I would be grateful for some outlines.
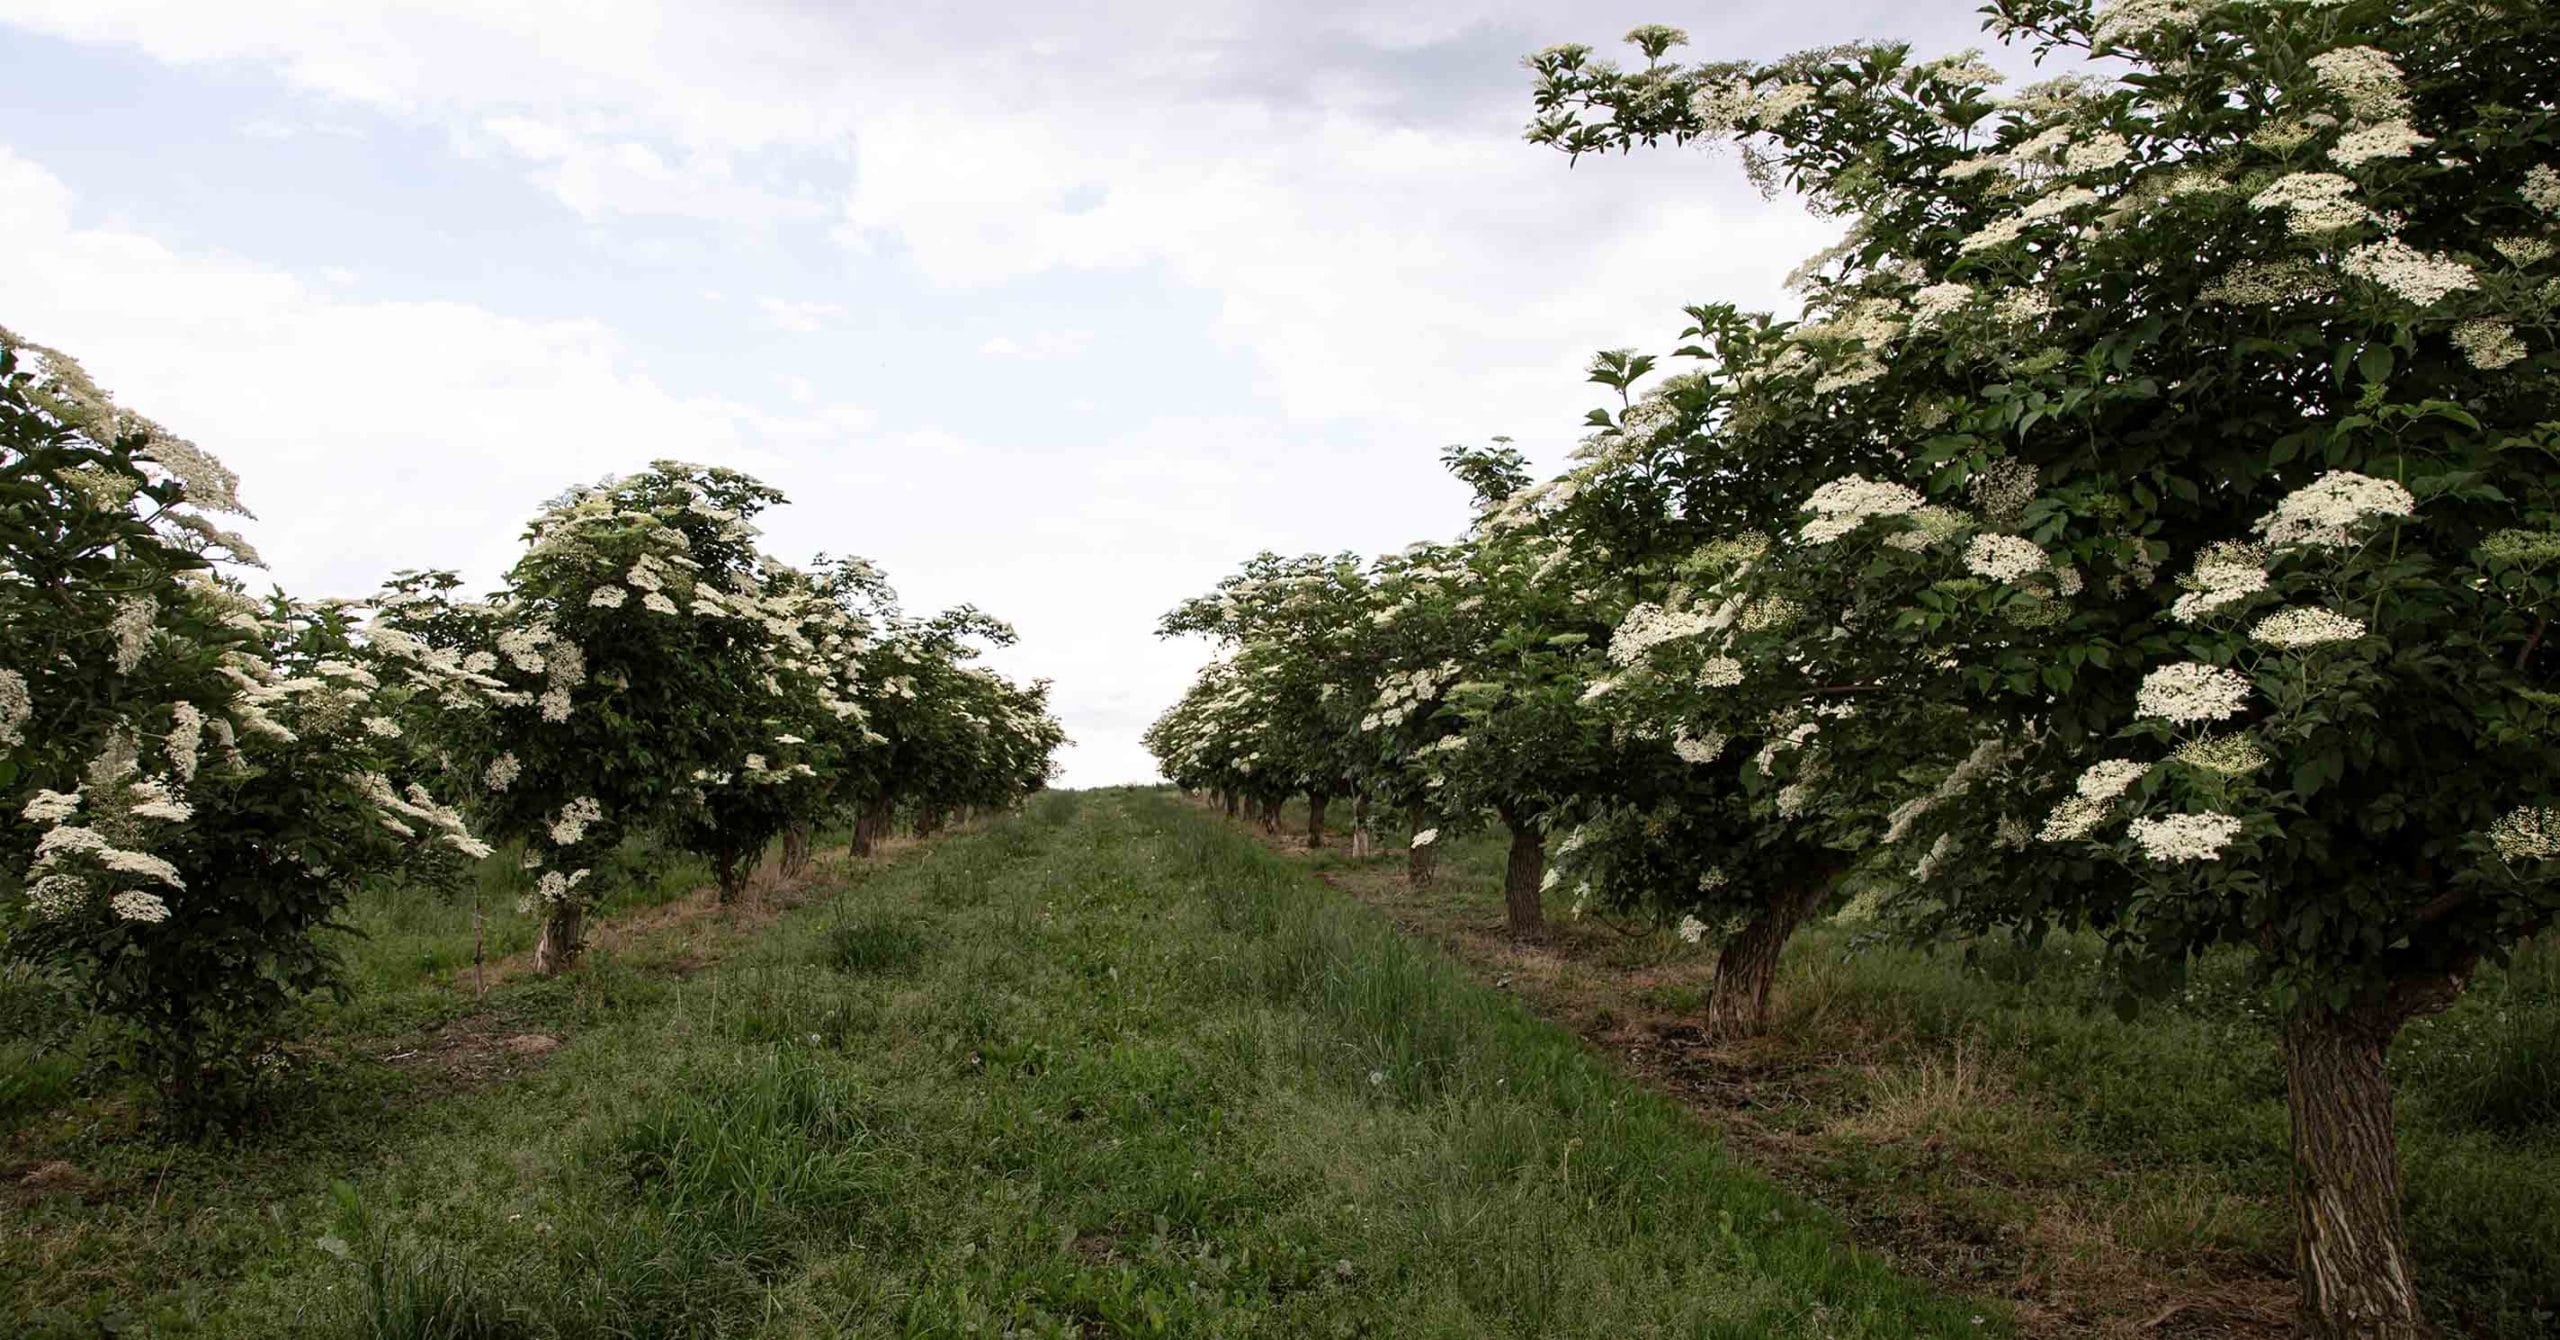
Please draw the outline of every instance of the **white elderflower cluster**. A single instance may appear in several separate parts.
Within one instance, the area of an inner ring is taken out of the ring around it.
[[[1959,510],[1936,505],[1929,505],[1907,514],[1909,527],[1886,536],[1884,543],[1889,547],[1913,553],[1925,552],[1967,528],[1972,519]]]
[[[1632,664],[1663,644],[1697,635],[1708,628],[1706,612],[1667,610],[1651,603],[1640,603],[1630,608],[1609,640],[1607,654],[1613,663],[1623,666]]]
[[[1676,937],[1683,943],[1694,944],[1700,942],[1709,927],[1694,915],[1683,915],[1675,930]]]
[[[1747,603],[1740,612],[1735,626],[1743,632],[1770,631],[1790,626],[1802,616],[1802,609],[1796,602],[1785,597],[1772,596],[1755,599]]]
[[[2418,307],[2431,306],[2452,292],[2476,288],[2478,278],[2464,263],[2447,257],[2420,252],[2397,238],[2387,238],[2355,248],[2340,263],[2347,272],[2384,287]]]
[[[2053,809],[2037,835],[2039,839],[2048,842],[2063,842],[2085,840],[2111,815],[2112,807],[2110,801],[2075,795],[2064,800]]]
[[[2335,292],[2335,283],[2324,269],[2303,258],[2288,258],[2270,261],[2245,261],[2234,265],[2228,272],[2204,285],[2199,291],[2201,301],[2237,306],[2265,307],[2314,300]]]
[[[2375,121],[2396,116],[2406,109],[2407,103],[2403,73],[2389,55],[2368,45],[2335,49],[2312,57],[2308,63],[2321,86],[2339,96],[2360,120]]]
[[[660,591],[652,590],[644,594],[642,602],[644,608],[656,613],[667,615],[676,615],[682,612],[673,600]]]
[[[2277,178],[2249,201],[2257,209],[2286,211],[2289,231],[2300,235],[2315,236],[2378,222],[2375,213],[2352,198],[2356,183],[2341,175],[2323,172],[2300,172]]]
[[[2240,832],[2241,821],[2233,816],[2209,812],[2140,818],[2128,825],[2128,833],[2148,860],[2160,863],[2179,863],[2219,859],[2221,850]]]
[[[172,704],[172,725],[163,744],[172,775],[182,787],[192,781],[199,765],[199,755],[206,719],[200,709],[185,700]]]
[[[1921,494],[1903,485],[1867,479],[1857,474],[1824,484],[1807,499],[1801,510],[1816,513],[1816,519],[1806,524],[1799,535],[1807,542],[1820,544],[1836,540],[1872,517],[1910,513],[1926,504]]]
[[[2193,623],[2206,615],[2266,589],[2269,580],[2260,553],[2246,546],[2216,545],[2201,554],[2192,572],[2182,582],[2188,589],[2172,604],[2171,617],[2179,623]]]
[[[2538,164],[2529,170],[2519,193],[2528,204],[2547,214],[2560,215],[2560,170],[2546,164]]]
[[[1409,845],[1413,849],[1417,850],[1431,845],[1438,841],[1440,834],[1440,830],[1436,828],[1428,828],[1414,834]]]
[[[2541,807],[2521,807],[2495,820],[2486,833],[2499,856],[2509,861],[2549,859],[2560,855],[2560,810]]]
[[[2491,244],[2494,250],[2520,268],[2529,268],[2539,264],[2560,250],[2560,245],[2543,238],[2516,235],[2494,239]]]
[[[23,741],[25,725],[34,713],[29,687],[23,676],[15,670],[0,669],[0,749],[12,748]]]
[[[1911,296],[1911,323],[1916,330],[1932,328],[1954,313],[1966,307],[1975,298],[1975,289],[1961,282],[1945,282],[1920,289]]]
[[[2010,215],[1996,220],[1960,241],[1958,249],[1961,254],[1968,254],[2008,244],[2023,236],[2029,222],[2023,215]]]
[[[1940,833],[1921,860],[1911,868],[1911,876],[1917,883],[1926,884],[1932,881],[1938,872],[1956,851],[1956,843],[1952,833]]]
[[[2122,164],[2132,156],[2132,149],[2126,138],[2112,132],[2101,131],[2074,142],[2064,151],[2062,165],[2065,172],[2075,174],[2104,170]]]
[[[114,894],[109,901],[110,910],[119,918],[126,921],[154,924],[166,921],[170,915],[170,908],[159,895],[141,891],[129,890]]]
[[[1989,463],[1967,480],[1967,493],[1976,508],[1989,520],[2004,524],[2017,518],[2034,498],[2039,481],[2039,470],[2032,463],[2004,457]]]
[[[2146,676],[2137,692],[2135,708],[2137,718],[2162,720],[2181,725],[2228,719],[2244,709],[2252,688],[2248,678],[2236,671],[2199,662],[2181,662],[2155,669]]]
[[[2102,44],[2130,44],[2167,27],[2192,27],[2200,17],[2200,7],[2188,0],[2111,0],[2100,8],[2092,33],[2093,39]]]
[[[511,787],[521,774],[522,765],[511,751],[501,753],[487,765],[482,776],[483,785],[490,792],[503,793]]]
[[[589,826],[603,819],[603,809],[599,800],[593,797],[583,797],[565,804],[549,827],[549,836],[555,845],[565,847],[574,845],[583,840]]]
[[[629,591],[620,585],[605,584],[597,587],[589,594],[588,605],[593,608],[620,609],[629,599]]]
[[[2150,771],[2150,765],[2131,760],[2104,760],[2088,768],[2076,782],[2075,789],[2079,796],[2098,801],[2112,800],[2124,794],[2133,784]]]
[[[1744,670],[1741,662],[1734,657],[1719,655],[1708,659],[1701,667],[1696,682],[1700,688],[1731,688],[1741,684],[1744,677]]]
[[[1711,763],[1721,756],[1729,743],[1728,737],[1722,733],[1711,731],[1703,737],[1693,736],[1684,724],[1676,730],[1671,743],[1676,756],[1691,765],[1703,765]]]
[[[68,794],[40,788],[22,810],[22,816],[27,822],[49,826],[58,825],[75,815],[82,803],[82,796],[76,791]]]
[[[133,596],[119,603],[108,628],[115,641],[114,665],[118,674],[129,674],[143,658],[158,614],[158,603],[149,596]]]
[[[2222,776],[2234,777],[2250,775],[2267,765],[2270,759],[2251,736],[2243,734],[2201,737],[2184,745],[2171,756],[2175,761],[2197,770]]]
[[[2513,327],[2505,322],[2486,319],[2475,319],[2459,323],[2452,333],[2452,341],[2472,366],[2484,371],[2502,368],[2525,358],[2527,350]]]
[[[2349,471],[2329,471],[2291,493],[2254,527],[2270,544],[2338,548],[2350,544],[2354,526],[2376,517],[2404,517],[2414,514],[2415,500],[2405,485]]]
[[[2259,643],[2285,649],[2296,649],[2357,639],[2365,635],[2366,625],[2359,619],[2321,608],[2293,608],[2276,612],[2262,619],[2251,628],[2250,637]]]
[[[569,901],[573,892],[591,873],[587,868],[570,873],[555,870],[546,872],[539,878],[535,892],[526,899],[522,910],[528,911],[563,905]]]
[[[1976,536],[1968,545],[1964,555],[1965,567],[1974,574],[1994,581],[2011,582],[2046,569],[2050,561],[2042,549],[2031,541],[2017,536],[1987,533]]]
[[[1456,677],[1459,669],[1454,661],[1438,666],[1391,672],[1383,678],[1378,698],[1360,723],[1360,730],[1369,731],[1400,725],[1434,697],[1441,687]]]
[[[2353,166],[2379,159],[2409,157],[2417,149],[2432,143],[2432,138],[2418,132],[2405,120],[2394,119],[2363,127],[2343,135],[2329,151],[2330,160],[2344,166]]]
[[[566,686],[553,684],[536,700],[542,720],[548,723],[558,723],[566,720],[572,715],[573,705],[571,692]]]

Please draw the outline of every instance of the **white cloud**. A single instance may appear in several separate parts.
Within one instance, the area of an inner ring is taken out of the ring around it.
[[[1037,361],[1076,356],[1086,351],[1093,343],[1094,335],[1090,330],[1070,328],[1029,332],[1019,339],[1009,335],[996,335],[978,346],[982,355]]]
[[[493,577],[514,550],[519,521],[559,489],[662,456],[716,459],[752,470],[769,469],[783,452],[832,449],[868,424],[861,409],[819,404],[788,415],[669,389],[642,371],[614,332],[591,320],[526,321],[457,302],[359,302],[291,274],[235,257],[182,253],[141,234],[76,224],[73,194],[46,168],[0,148],[0,284],[13,330],[73,353],[126,402],[202,443],[243,475],[243,498],[261,517],[245,528],[288,588],[307,593],[362,594],[395,568],[441,563]]]
[[[775,296],[763,296],[758,299],[758,306],[776,327],[792,333],[815,333],[847,313],[843,305],[826,301],[788,299]]]

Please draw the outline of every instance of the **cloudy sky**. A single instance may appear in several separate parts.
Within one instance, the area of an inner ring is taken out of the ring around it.
[[[669,456],[750,470],[792,497],[766,524],[777,554],[859,553],[883,562],[913,609],[973,600],[1021,627],[1004,669],[1056,680],[1071,786],[1151,777],[1138,733],[1181,690],[1206,648],[1154,641],[1156,615],[1260,549],[1376,552],[1462,525],[1464,496],[1436,467],[1442,445],[1505,434],[1553,465],[1600,394],[1580,373],[1595,348],[1667,346],[1685,302],[1784,306],[1778,279],[1832,233],[1791,203],[1759,200],[1728,155],[1674,150],[1578,166],[1524,143],[1527,51],[1568,39],[1609,48],[1638,21],[1686,26],[1695,56],[1761,56],[1867,37],[1953,51],[1978,41],[1970,0],[1803,0],[1785,5],[1435,1],[970,5],[589,0],[0,1],[0,324],[76,355],[124,402],[199,441],[238,471],[273,578],[300,595],[363,594],[399,567],[455,566],[483,584],[505,566],[528,514],[560,488]]]

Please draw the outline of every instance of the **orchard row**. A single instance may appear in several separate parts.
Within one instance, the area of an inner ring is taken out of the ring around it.
[[[289,1002],[333,983],[333,961],[316,935],[368,881],[400,879],[426,896],[485,859],[521,861],[544,919],[536,966],[557,973],[577,957],[583,917],[614,884],[613,854],[631,837],[702,855],[730,900],[778,838],[786,868],[804,863],[815,828],[848,820],[865,848],[902,809],[928,830],[957,808],[1009,806],[1044,783],[1063,735],[1046,708],[1046,683],[1016,684],[973,662],[1012,630],[967,606],[926,619],[903,614],[881,572],[858,558],[788,566],[759,549],[753,517],[784,499],[736,471],[668,462],[566,493],[542,509],[497,592],[468,600],[453,572],[403,572],[369,602],[253,596],[232,573],[257,557],[214,519],[240,510],[234,476],[198,448],[111,402],[70,358],[0,332],[0,868],[8,953],[65,970],[186,1120],[233,1116]]]
[[[1512,925],[1535,932],[1542,890],[1721,941],[1710,1021],[1727,1034],[1766,1027],[1771,973],[1792,930],[1854,895],[1916,942],[2094,929],[2129,1001],[2168,989],[2209,949],[2248,955],[2278,1007],[2291,1090],[2304,1325],[2313,1335],[2418,1335],[2384,1059],[2394,1034],[2560,911],[2560,439],[2560,10],[2525,0],[2439,3],[2000,0],[1987,12],[1999,41],[2089,69],[2007,93],[1977,52],[1927,62],[1890,45],[1824,50],[1768,64],[1681,61],[1676,30],[1639,28],[1627,65],[1570,45],[1538,53],[1531,140],[1577,155],[1724,141],[1755,178],[1845,222],[1843,240],[1796,272],[1800,320],[1699,304],[1675,351],[1602,354],[1591,378],[1615,392],[1563,476],[1535,483],[1509,448],[1450,450],[1446,462],[1476,497],[1468,531],[1380,558],[1262,556],[1164,621],[1225,648],[1149,741],[1177,782],[1267,807],[1286,794],[1410,810],[1419,874],[1438,828],[1492,821],[1509,829]]]

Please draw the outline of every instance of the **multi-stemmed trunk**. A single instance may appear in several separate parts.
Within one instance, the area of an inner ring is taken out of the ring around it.
[[[555,975],[573,966],[583,949],[581,937],[583,908],[572,900],[553,904],[546,917],[535,949],[534,964],[536,972],[546,976]]]
[[[1282,814],[1285,804],[1285,796],[1262,797],[1258,802],[1258,822],[1266,834],[1279,835],[1282,831]]]
[[[1325,820],[1331,797],[1329,792],[1313,791],[1309,793],[1307,841],[1309,850],[1320,850],[1324,844]]]
[[[1243,799],[1240,793],[1231,790],[1223,793],[1221,800],[1224,817],[1231,821],[1238,820],[1242,811]]]
[[[780,874],[784,879],[797,880],[805,875],[809,865],[814,834],[809,825],[794,825],[783,833],[780,863]]]
[[[1542,893],[1545,868],[1545,838],[1535,822],[1506,809],[1501,813],[1511,833],[1504,885],[1508,929],[1515,937],[1530,938],[1540,935],[1543,929]]]
[[[2371,1004],[2342,1011],[2303,1008],[2286,1019],[2283,1036],[2293,1147],[2292,1197],[2296,1216],[2295,1266],[2301,1295],[2300,1333],[2315,1340],[2413,1340],[2430,1334],[2419,1309],[2401,1212],[2399,1165],[2386,1060],[2391,1040],[2409,1015],[2405,1007]]]
[[[756,864],[755,853],[733,847],[724,847],[712,853],[712,861],[717,887],[718,903],[728,906],[738,901]]]
[[[1351,855],[1356,859],[1364,858],[1372,854],[1373,840],[1371,829],[1372,801],[1366,789],[1355,791],[1354,798],[1352,828],[1350,837]]]
[[[867,858],[875,854],[879,843],[887,836],[895,805],[895,797],[884,792],[867,803],[857,817],[851,845],[854,856]]]
[[[1742,929],[1722,944],[1708,1003],[1708,1032],[1721,1037],[1754,1036],[1767,1031],[1773,984],[1785,946],[1799,927],[1821,906],[1830,889],[1828,878],[1815,878],[1781,890]]]
[[[1436,876],[1438,844],[1436,842],[1409,844],[1407,862],[1407,886],[1416,889],[1430,887]],[[1428,830],[1423,826],[1430,820],[1427,808],[1422,802],[1415,802],[1406,807],[1407,827],[1410,836],[1418,836]]]

